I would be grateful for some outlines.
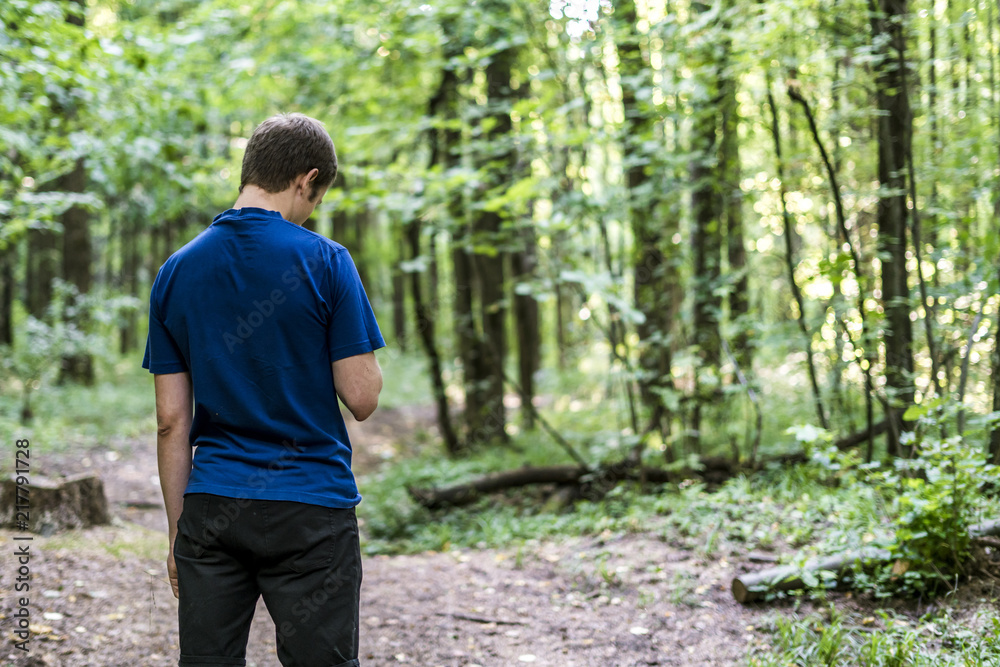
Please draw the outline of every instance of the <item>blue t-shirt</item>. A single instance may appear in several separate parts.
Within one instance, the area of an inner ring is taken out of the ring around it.
[[[159,272],[151,291],[148,341],[142,366],[155,374],[191,372],[195,409],[189,442],[196,447],[191,475],[185,493],[209,493],[228,497],[295,501],[336,508],[355,507],[361,500],[351,468],[351,446],[334,387],[331,362],[376,350],[385,344],[351,256],[343,246],[284,219],[276,212],[250,207],[225,211],[204,231],[168,259]]]

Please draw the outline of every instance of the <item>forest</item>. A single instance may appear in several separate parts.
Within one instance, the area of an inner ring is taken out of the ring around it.
[[[162,263],[236,200],[243,150],[255,126],[275,113],[300,112],[323,121],[337,148],[341,172],[306,227],[349,248],[386,339],[382,407],[365,424],[351,423],[366,568],[362,615],[362,663],[376,665],[1000,665],[1000,31],[1000,2],[972,0],[371,0],[5,0],[0,6],[0,430],[4,480],[15,476],[15,442],[32,442],[32,477],[55,484],[87,472],[103,479],[109,516],[96,527],[37,531],[31,657],[5,645],[11,665],[160,665],[176,661],[176,610],[165,578],[166,522],[157,481],[153,382],[142,368],[151,286]],[[248,664],[277,665],[264,607],[255,618]],[[14,616],[13,555],[0,556],[0,624]],[[15,539],[12,495],[5,486],[3,541]],[[419,613],[409,604],[432,588],[439,597]]]

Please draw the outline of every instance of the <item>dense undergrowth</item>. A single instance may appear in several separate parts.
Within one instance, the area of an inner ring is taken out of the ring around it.
[[[795,593],[755,629],[759,636],[747,656],[747,665],[867,665],[871,666],[1000,665],[1000,617],[995,609],[1000,592],[991,588],[976,599],[952,597],[972,573],[968,526],[1000,516],[1000,502],[986,492],[997,483],[997,471],[984,463],[983,450],[990,419],[970,414],[962,437],[955,434],[956,405],[931,401],[907,414],[916,428],[906,440],[913,450],[908,458],[888,462],[879,452],[870,464],[856,451],[841,452],[830,446],[832,435],[807,424],[809,419],[772,392],[766,411],[786,417],[784,425],[765,426],[763,456],[805,449],[809,462],[791,467],[775,463],[712,488],[692,477],[679,483],[642,488],[636,483],[623,483],[599,500],[578,499],[570,502],[551,488],[524,488],[482,498],[470,506],[431,511],[417,505],[407,494],[407,487],[445,486],[483,474],[528,465],[568,463],[563,451],[541,432],[515,433],[510,446],[482,448],[459,460],[444,459],[433,442],[414,446],[362,481],[365,548],[370,555],[485,547],[522,551],[544,539],[570,535],[646,532],[707,559],[739,559],[752,551],[771,551],[783,562],[801,563],[812,556],[839,553],[863,544],[886,547],[894,558],[883,565],[854,573],[848,581],[865,611],[819,607],[820,613],[787,609],[816,609],[833,585],[832,572],[805,577],[812,589]],[[588,394],[553,385],[561,404],[553,404],[545,415],[592,462],[617,460],[631,441],[621,435],[620,406],[599,391]],[[913,611],[913,602],[936,600],[933,613]],[[654,448],[646,452],[648,464],[663,465],[661,454]]]
[[[958,539],[970,524],[1000,516],[1000,502],[983,491],[998,473],[983,464],[980,454],[989,420],[970,414],[964,438],[954,435],[955,406],[934,402],[910,414],[917,426],[910,443],[918,446],[912,459],[866,465],[858,452],[835,452],[828,434],[807,425],[808,418],[780,392],[795,393],[776,379],[763,398],[776,421],[765,424],[762,456],[806,449],[810,462],[793,466],[773,464],[751,474],[741,474],[714,488],[693,477],[675,484],[642,487],[623,482],[599,499],[568,499],[545,487],[528,487],[481,499],[467,507],[430,511],[414,503],[406,487],[442,486],[498,470],[569,462],[565,452],[541,431],[512,428],[510,446],[479,447],[460,459],[447,459],[429,430],[400,439],[391,458],[358,481],[365,499],[358,511],[363,525],[363,547],[367,554],[394,554],[469,548],[497,548],[523,553],[543,540],[572,535],[647,532],[707,560],[738,560],[751,551],[770,551],[783,562],[798,562],[814,555],[839,552],[864,543],[894,549],[894,560],[885,568],[856,573],[852,585],[871,613],[822,604],[830,578],[817,576],[810,591],[794,593],[758,624],[747,665],[1000,665],[1000,622],[992,589],[974,602],[990,612],[951,615],[970,602],[949,597],[965,579],[969,544]],[[76,448],[124,445],[131,439],[151,436],[154,426],[151,378],[131,358],[103,365],[95,388],[47,385],[33,397],[34,421],[20,424],[17,391],[0,392],[0,438],[31,437],[43,472],[45,456]],[[608,386],[590,387],[580,374],[542,376],[544,415],[590,462],[618,461],[633,443],[621,418],[622,406]],[[428,395],[420,361],[397,355],[385,365],[390,381],[382,400],[383,409],[412,405]],[[905,599],[940,600],[932,614],[907,611]],[[663,465],[662,451],[654,445],[645,453],[648,465]],[[704,435],[724,442],[730,433],[722,428]],[[720,408],[714,422],[724,424],[730,407]]]

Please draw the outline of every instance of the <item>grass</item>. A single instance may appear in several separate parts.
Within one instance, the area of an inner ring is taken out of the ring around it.
[[[749,652],[746,664],[750,667],[822,666],[893,667],[994,667],[1000,665],[1000,619],[993,610],[983,612],[968,622],[956,621],[948,610],[923,616],[916,623],[882,610],[874,616],[863,617],[841,613],[832,605],[822,613],[815,613],[803,617],[775,615],[765,623],[766,637],[758,640]]]
[[[71,530],[48,537],[37,537],[39,547],[43,550],[49,551],[61,549],[78,553],[89,551],[102,551],[120,561],[132,557],[161,561],[167,551],[167,536],[162,532],[146,528],[138,524],[126,523],[124,529],[119,525],[111,528],[101,527],[84,530]]]

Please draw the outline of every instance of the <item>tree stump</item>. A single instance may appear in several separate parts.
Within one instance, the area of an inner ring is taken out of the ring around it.
[[[102,480],[93,474],[81,474],[58,480],[48,479],[32,476],[26,495],[22,489],[20,500],[22,504],[27,500],[27,508],[21,507],[21,511],[27,511],[27,530],[44,535],[49,535],[59,531],[110,523],[110,516]],[[0,484],[0,525],[9,528],[23,528],[18,522],[24,519],[23,514],[19,515],[17,509],[18,495],[16,481],[12,478],[3,480]]]

